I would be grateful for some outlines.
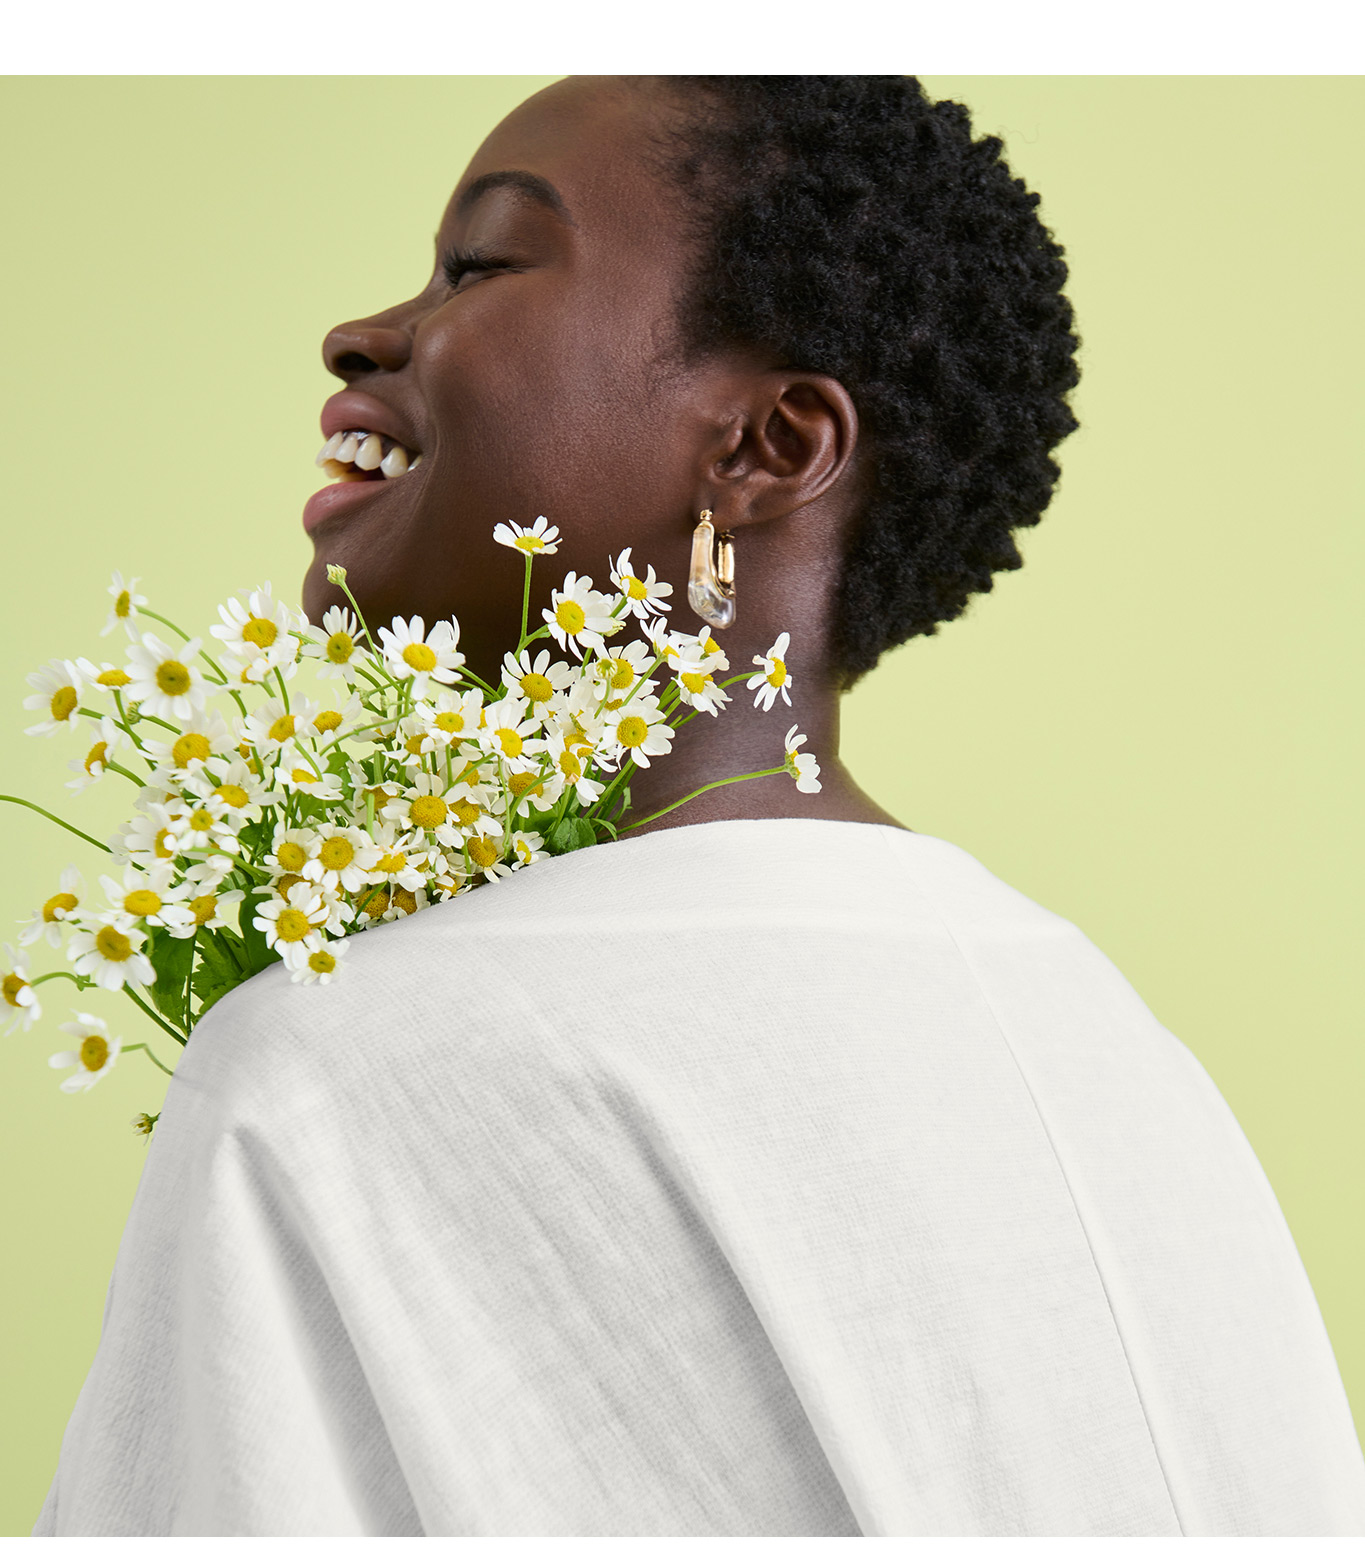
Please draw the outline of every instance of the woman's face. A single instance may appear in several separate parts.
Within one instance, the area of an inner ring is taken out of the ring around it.
[[[691,530],[704,500],[701,447],[708,443],[706,364],[684,370],[672,360],[673,322],[687,256],[680,206],[640,152],[666,108],[645,82],[608,77],[560,81],[519,106],[491,132],[458,182],[440,224],[434,275],[417,295],[377,314],[333,328],[323,344],[326,366],[347,384],[323,411],[323,431],[370,428],[421,454],[416,469],[394,479],[336,484],[311,500],[305,518],[316,547],[303,598],[312,619],[344,598],[325,578],[329,562],[346,566],[349,584],[372,626],[396,614],[459,618],[469,664],[482,676],[515,640],[523,577],[523,556],[491,539],[497,521],[527,524],[542,515],[561,530],[560,552],[536,566],[533,617],[565,571],[589,572],[600,589],[609,589],[609,560],[628,544],[637,570],[652,562],[682,600]],[[441,261],[464,252],[499,264],[448,279]]]

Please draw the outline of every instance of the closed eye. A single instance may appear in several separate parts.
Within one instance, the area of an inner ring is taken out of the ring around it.
[[[445,278],[452,289],[457,287],[466,273],[511,268],[515,266],[509,261],[477,249],[462,251],[454,248],[442,258],[442,268]]]

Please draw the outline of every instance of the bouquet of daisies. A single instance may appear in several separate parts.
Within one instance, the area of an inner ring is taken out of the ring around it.
[[[157,612],[116,572],[103,635],[123,627],[131,641],[122,664],[60,659],[30,676],[25,707],[43,715],[26,733],[47,736],[89,727],[89,748],[70,763],[73,795],[112,774],[133,786],[131,817],[104,843],[32,802],[7,795],[101,850],[115,872],[99,875],[97,893],[71,865],[6,950],[0,1013],[7,1034],[42,1017],[38,988],[55,979],[122,994],[180,1046],[203,1013],[236,985],[278,960],[298,983],[325,985],[343,968],[349,937],[501,879],[530,864],[622,834],[634,770],[669,752],[678,728],[701,712],[713,716],[731,700],[725,688],[745,680],[762,710],[790,700],[786,633],[736,675],[708,626],[691,635],[667,627],[669,584],[636,572],[627,548],[611,567],[611,592],[597,592],[590,577],[569,572],[533,631],[528,617],[532,561],[555,552],[558,531],[540,518],[531,527],[498,524],[494,539],[525,554],[521,634],[493,684],[472,675],[459,648],[459,622],[395,618],[372,637],[338,566],[327,573],[351,604],[330,608],[319,627],[259,586],[220,605],[216,653]],[[49,1057],[51,1066],[73,1069],[60,1089],[87,1092],[114,1067],[121,1051],[140,1050],[171,1074],[146,1041],[124,1047],[97,1015],[81,1012],[60,1027],[78,1043]],[[707,784],[666,809],[722,784],[785,772],[803,793],[819,791],[819,769],[793,724],[777,766]],[[65,953],[68,968],[33,972],[27,950],[40,944]],[[142,1113],[133,1124],[149,1134],[158,1117]],[[642,636],[617,641],[631,621]]]

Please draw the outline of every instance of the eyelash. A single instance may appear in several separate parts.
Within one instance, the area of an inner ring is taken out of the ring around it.
[[[476,249],[466,251],[452,250],[442,258],[442,269],[447,282],[452,289],[457,288],[461,278],[467,273],[513,267],[512,263]]]

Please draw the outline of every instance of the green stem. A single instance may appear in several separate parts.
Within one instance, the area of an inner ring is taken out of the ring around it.
[[[166,1067],[153,1053],[147,1043],[136,1043],[122,1047],[123,1051],[129,1052],[140,1049],[145,1051],[154,1064],[169,1076],[173,1076],[173,1069]]]
[[[188,642],[191,638],[188,634],[169,619],[148,609],[142,608],[141,614],[161,623],[179,635],[181,639]],[[226,684],[228,677],[202,646],[197,652],[212,670],[216,678],[220,684]]]
[[[182,1046],[187,1043],[187,1037],[178,1031],[158,1014],[137,993],[130,984],[125,982],[123,991],[150,1019],[174,1038]]]
[[[279,683],[284,708],[287,715],[290,711],[290,704],[285,679],[279,667],[275,667],[273,672]]]
[[[525,570],[520,635],[517,651],[518,656],[525,646],[529,613],[529,598],[532,569],[532,555],[529,551],[525,553]]]
[[[707,784],[652,815],[625,826],[622,830],[628,832],[661,817],[703,793],[723,785],[772,775],[787,771],[785,763],[776,767],[746,774],[736,775]]]
[[[114,762],[110,761],[105,764],[107,770],[116,772],[133,782],[139,787],[146,787],[145,782],[138,777],[135,773]]]
[[[0,801],[14,803],[35,811],[60,826],[107,853],[112,851],[107,845],[90,836],[74,826],[62,820],[41,807],[26,800],[12,796],[0,795]]]
[[[65,978],[74,981],[80,990],[84,990],[90,984],[87,979],[78,976],[71,972],[60,970],[56,970],[44,974],[34,979],[31,985],[36,986],[55,978]]]
[[[349,600],[354,611],[355,616],[379,664],[378,667],[382,675],[388,676],[382,664],[382,654],[371,634],[362,612],[349,587],[344,580],[335,581]]]

